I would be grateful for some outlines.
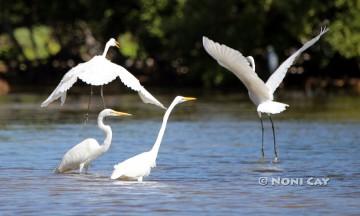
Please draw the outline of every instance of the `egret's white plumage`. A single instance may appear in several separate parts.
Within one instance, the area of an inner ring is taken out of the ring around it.
[[[79,169],[80,174],[83,170],[87,171],[89,164],[94,160],[106,152],[110,147],[112,140],[112,131],[110,126],[104,125],[103,121],[104,117],[109,116],[127,116],[131,114],[116,111],[109,109],[105,109],[101,111],[98,117],[98,127],[105,132],[106,136],[104,141],[101,146],[95,139],[91,138],[86,139],[72,148],[68,151],[64,155],[61,162],[57,168],[56,168],[55,172],[60,173],[68,172],[70,171]]]
[[[102,86],[107,84],[111,82],[117,78],[119,78],[124,85],[137,92],[144,103],[150,103],[165,109],[165,107],[154,97],[140,84],[139,80],[123,67],[119,65],[115,64],[110,61],[105,57],[109,47],[114,46],[118,46],[118,43],[112,37],[107,43],[104,51],[102,55],[95,56],[87,62],[79,64],[66,73],[58,85],[48,98],[41,104],[41,107],[46,107],[52,102],[61,97],[61,105],[63,105],[65,101],[67,92],[73,85],[78,79],[90,85],[97,86]]]
[[[159,133],[155,142],[151,150],[137,155],[126,160],[114,166],[114,170],[111,176],[111,179],[115,179],[132,180],[142,181],[144,176],[148,176],[152,168],[156,167],[156,160],[160,146],[166,127],[167,122],[171,112],[176,105],[186,101],[195,100],[195,98],[187,97],[177,96],[173,101],[167,110],[164,115],[162,124]]]
[[[269,89],[271,93],[274,93],[275,91],[281,83],[285,76],[288,70],[294,62],[299,55],[318,41],[322,35],[326,33],[329,30],[326,28],[322,28],[319,34],[315,37],[308,41],[299,49],[284,61],[273,73],[269,78],[266,83],[266,85]]]
[[[273,100],[273,94],[284,78],[288,69],[293,63],[298,56],[305,50],[314,44],[322,35],[329,30],[325,28],[321,30],[320,34],[311,40],[307,42],[298,50],[279,66],[279,67],[270,77],[266,83],[259,78],[255,71],[255,63],[253,62],[253,58],[248,59],[241,54],[240,52],[225,45],[222,45],[207,38],[208,37],[203,37],[203,45],[205,49],[219,64],[227,69],[236,75],[244,84],[247,88],[251,99],[256,106],[259,106],[261,103],[271,101]],[[278,110],[267,109],[267,113],[273,114],[278,112]]]
[[[204,36],[203,39],[203,45],[208,54],[214,58],[219,64],[227,69],[237,76],[247,88],[249,96],[253,103],[257,106],[257,110],[261,120],[261,113],[276,114],[285,110],[288,105],[286,104],[273,101],[273,94],[284,78],[289,68],[300,54],[319,40],[322,35],[329,30],[326,28],[322,28],[319,35],[318,35],[306,43],[298,50],[285,60],[269,78],[266,83],[258,77],[255,71],[255,62],[251,56],[245,57],[238,51],[227,46],[213,41]],[[274,136],[274,147],[275,145],[275,134]]]

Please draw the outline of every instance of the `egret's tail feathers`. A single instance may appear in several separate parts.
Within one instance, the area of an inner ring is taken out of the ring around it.
[[[58,174],[62,172],[60,170],[58,166],[55,170],[54,168],[54,173]]]
[[[274,101],[267,101],[265,102],[264,102],[259,105],[258,104],[257,110],[258,112],[270,114],[277,114],[282,112],[290,105],[282,103],[281,103]]]
[[[110,178],[113,180],[120,178],[122,175],[122,173],[116,170],[114,170]]]
[[[121,164],[115,164],[113,167],[114,169],[110,178],[113,180],[120,178],[123,174],[123,173],[120,168],[121,168],[120,165]]]

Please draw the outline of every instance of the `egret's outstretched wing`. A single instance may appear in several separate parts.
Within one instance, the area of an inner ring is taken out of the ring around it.
[[[144,103],[150,103],[160,107],[164,109],[167,109],[153,96],[140,84],[139,80],[123,67],[119,65],[113,63],[107,60],[105,61],[109,62],[104,66],[104,70],[108,70],[111,71],[117,75],[125,86],[135,91],[137,91],[140,97]]]
[[[294,53],[280,65],[276,71],[272,74],[268,80],[267,79],[266,85],[272,93],[274,92],[283,80],[289,68],[300,54],[308,48],[310,47],[320,39],[320,37],[328,31],[326,27],[321,29],[320,34],[315,37],[309,41],[304,44],[301,48]]]
[[[60,97],[61,97],[61,105],[63,105],[65,101],[66,97],[66,94],[67,90],[71,88],[73,84],[77,81],[78,77],[79,74],[83,72],[84,63],[80,63],[65,74],[62,79],[58,85],[48,98],[41,104],[41,107],[45,107],[49,105],[52,102],[56,100]]]
[[[264,83],[253,70],[250,66],[248,61],[240,52],[225,45],[221,45],[218,43],[211,40],[204,36],[203,39],[203,45],[205,49],[219,64],[227,69],[236,75],[244,84],[250,92],[260,98],[265,99],[270,99],[269,91]]]
[[[88,84],[96,86],[101,86],[107,84],[115,79],[119,77],[122,82],[128,87],[133,90],[138,92],[143,102],[147,103],[151,103],[160,107],[166,109],[160,102],[147,91],[133,75],[124,68],[116,64],[115,64],[101,56],[95,56],[89,61],[78,65],[65,74],[59,84],[52,93],[41,105],[41,107],[46,107],[47,105],[61,97],[61,106],[65,102],[67,90],[79,79]]]

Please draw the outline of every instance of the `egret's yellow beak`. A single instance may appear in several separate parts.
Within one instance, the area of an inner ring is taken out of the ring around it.
[[[119,44],[116,40],[115,42],[115,46],[119,48],[120,48],[120,42]]]
[[[132,114],[127,113],[123,112],[119,112],[115,111],[112,113],[115,114],[117,116],[132,116]]]
[[[184,100],[187,101],[196,100],[196,98],[194,97],[184,97]]]

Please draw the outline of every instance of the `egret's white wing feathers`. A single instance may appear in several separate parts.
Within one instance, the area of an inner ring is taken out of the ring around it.
[[[84,73],[79,74],[79,79],[86,83],[90,85],[96,86],[100,86],[105,85],[109,83],[117,78],[117,71],[112,68],[111,65],[113,63],[102,56],[94,56],[92,59],[85,63],[86,67],[86,72]]]
[[[276,71],[272,74],[268,80],[267,79],[266,85],[273,94],[277,88],[283,80],[288,70],[299,55],[308,48],[310,47],[320,39],[320,37],[328,31],[328,27],[327,29],[326,27],[321,29],[320,34],[315,37],[309,41],[304,44],[301,48],[294,53],[280,65]]]
[[[267,87],[264,82],[260,79],[253,69],[250,66],[249,62],[240,52],[225,45],[220,45],[219,43],[215,42],[204,36],[203,37],[203,45],[205,49],[219,64],[227,69],[236,75],[243,83],[247,87],[248,91],[260,98],[260,101],[265,101],[271,99],[271,96]]]
[[[164,109],[166,109],[163,105],[162,103],[161,103],[153,96],[140,84],[139,80],[123,67],[119,65],[113,63],[107,60],[108,62],[107,66],[109,66],[109,70],[114,71],[116,74],[120,79],[124,85],[135,91],[137,91],[140,97],[144,103],[148,103],[153,104],[160,107]]]
[[[154,97],[140,84],[139,80],[123,67],[119,65],[113,63],[102,56],[96,56],[87,62],[78,65],[65,74],[63,78],[57,87],[52,93],[41,105],[41,107],[45,107],[52,102],[60,97],[61,97],[61,105],[65,102],[66,96],[66,91],[76,82],[78,78],[89,85],[100,86],[107,84],[119,77],[123,84],[133,90],[138,92],[141,98],[144,103],[150,103],[158,106],[164,109],[167,109]]]
[[[112,175],[111,174],[111,179],[125,178],[132,179],[138,179],[139,177],[148,176],[150,173],[153,164],[154,164],[153,160],[154,160],[150,152],[144,152],[140,154],[139,154],[124,161],[115,165],[114,164],[114,169]]]
[[[68,150],[63,157],[61,162],[57,168],[55,172],[62,173],[69,171],[79,169],[81,163],[82,164],[87,164],[98,156],[100,156],[100,154],[93,153],[96,152],[100,147],[100,146],[96,140],[91,138],[88,138],[83,141],[75,146]]]
[[[153,96],[143,87],[138,92],[138,93],[140,97],[144,103],[150,103],[158,106],[164,109],[166,109],[166,107],[162,104]]]
[[[80,63],[65,74],[60,82],[53,92],[50,95],[41,105],[41,107],[45,107],[49,105],[52,102],[56,100],[60,97],[61,97],[61,105],[63,105],[65,101],[66,97],[66,93],[73,85],[77,80],[79,75],[80,74],[84,71],[83,69],[84,63]]]

